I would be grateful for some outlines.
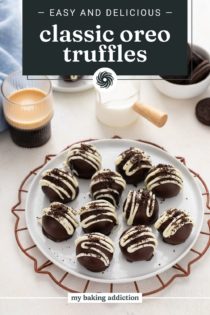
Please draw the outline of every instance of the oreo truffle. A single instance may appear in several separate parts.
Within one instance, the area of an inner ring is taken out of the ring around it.
[[[91,233],[80,237],[75,241],[76,247],[76,256],[79,263],[87,269],[93,272],[101,272],[108,268],[113,257],[114,249],[114,245],[112,241],[109,237],[104,235],[100,233]]]
[[[158,164],[158,165],[152,168],[149,172],[145,180],[146,186],[146,188],[150,191],[154,192],[156,196],[163,198],[170,198],[175,196],[179,193],[182,188],[183,184],[182,176],[180,172],[176,168],[171,165],[162,164]]]
[[[58,202],[67,203],[73,200],[77,197],[79,190],[79,188],[77,180],[72,174],[62,169],[54,168],[55,169],[51,169],[44,172],[41,181],[40,179],[40,183],[42,190],[51,202],[58,201]]]
[[[97,201],[92,201],[88,203],[83,207],[80,210],[80,220],[81,224],[80,224],[82,228],[85,233],[99,232],[106,235],[109,235],[113,228],[117,223],[117,217],[115,208],[112,204],[105,200],[95,200]]]
[[[147,261],[151,260],[154,254],[155,249],[157,245],[157,241],[154,234],[152,233],[152,229],[149,227],[142,225],[137,225],[126,230],[121,236],[119,241],[119,245],[122,253],[126,258],[129,262],[140,261]]]
[[[149,170],[151,169],[152,165],[150,159],[150,158],[145,152],[138,148],[132,147],[127,150],[121,153],[117,158],[115,162],[116,168],[116,169],[122,176],[128,184],[133,184],[135,185],[144,180]]]
[[[91,195],[94,200],[98,200],[101,199],[106,200],[111,203],[116,207],[119,203],[122,193],[126,187],[126,183],[120,174],[109,169],[104,169],[99,171],[92,177],[90,187],[91,191]]]
[[[158,202],[154,193],[145,189],[141,189],[136,191],[133,190],[129,191],[128,195],[124,203],[123,208],[123,214],[128,225],[151,225],[157,220],[158,216],[159,207]]]
[[[68,151],[67,156],[66,163],[74,174],[79,177],[82,178],[86,179],[90,179],[96,171],[100,170],[101,166],[101,156],[97,150],[94,146],[86,143],[80,143],[73,145]]]
[[[56,242],[60,242],[69,239],[74,233],[78,225],[78,223],[76,219],[76,214],[74,210],[70,207],[58,202],[52,202],[48,208],[43,209],[43,214],[41,220],[43,234],[46,236],[50,239]]]
[[[155,224],[155,228],[159,231],[162,236],[164,242],[174,245],[178,245],[186,241],[186,240],[189,236],[191,233],[193,226],[193,221],[191,217],[188,213],[184,211],[179,209],[174,208],[168,210],[164,212],[156,222]]]

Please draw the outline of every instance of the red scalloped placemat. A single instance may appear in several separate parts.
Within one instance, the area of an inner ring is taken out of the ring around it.
[[[174,282],[178,278],[184,278],[190,276],[192,269],[192,265],[203,257],[210,247],[210,221],[209,217],[210,213],[210,194],[207,185],[200,175],[193,170],[189,169],[202,190],[202,196],[205,201],[205,205],[204,220],[202,230],[196,243],[187,255],[180,262],[161,274],[141,281],[135,281],[129,284],[102,284],[78,278],[60,269],[42,255],[33,242],[29,234],[25,221],[25,200],[31,180],[37,173],[49,160],[55,156],[53,153],[45,156],[43,164],[30,171],[26,177],[23,180],[18,190],[18,200],[11,210],[16,219],[14,230],[16,240],[19,247],[24,254],[33,261],[34,271],[39,274],[47,275],[61,288],[69,292],[124,292],[141,292],[145,296],[154,294],[164,289]],[[137,140],[137,141],[149,144],[164,150],[165,149],[156,144],[142,140]],[[185,158],[178,156],[176,158],[186,165]],[[121,137],[116,136],[112,138],[118,139]],[[84,141],[90,141],[94,139],[82,140]]]

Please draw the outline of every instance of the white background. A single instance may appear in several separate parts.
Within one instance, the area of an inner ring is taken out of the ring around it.
[[[34,167],[41,164],[46,153],[57,153],[69,144],[75,141],[87,138],[109,138],[116,134],[122,137],[135,139],[139,138],[155,142],[163,146],[174,155],[185,156],[190,167],[200,173],[210,186],[210,128],[200,124],[196,119],[194,114],[195,104],[201,97],[187,101],[172,100],[160,94],[148,80],[142,84],[142,101],[168,112],[170,119],[164,128],[158,129],[143,119],[139,119],[138,123],[124,129],[117,129],[106,127],[99,123],[95,117],[94,98],[94,92],[90,91],[78,94],[64,94],[55,93],[55,116],[53,120],[53,132],[51,140],[43,147],[31,150],[19,148],[13,144],[7,132],[0,135],[0,254],[0,296],[5,297],[65,297],[66,293],[53,284],[46,276],[37,275],[33,271],[32,263],[21,253],[16,244],[14,237],[14,218],[10,212],[12,205],[16,202],[17,190],[22,178]],[[0,304],[0,314],[69,314],[73,312],[77,314],[99,314],[97,312],[133,315],[138,314],[162,314],[209,314],[210,300],[157,300],[146,301],[141,305],[84,305],[67,305],[66,300],[11,300],[1,299]],[[160,295],[163,297],[186,296],[197,297],[210,296],[210,260],[209,253],[194,266],[191,276],[177,281]],[[202,46],[210,51],[210,0],[193,0],[193,42]],[[210,89],[203,96],[210,96]]]

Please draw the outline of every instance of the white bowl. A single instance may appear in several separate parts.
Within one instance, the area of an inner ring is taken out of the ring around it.
[[[210,84],[210,73],[205,79],[199,82],[194,84],[184,85],[172,83],[163,79],[159,76],[157,80],[153,80],[153,82],[156,88],[162,93],[172,98],[179,99],[189,99],[198,96],[206,91]],[[201,47],[195,45],[194,47],[200,50],[201,53],[209,60],[209,56],[208,52]]]
[[[161,78],[157,80],[153,80],[153,82],[156,88],[161,92],[167,96],[177,99],[189,99],[198,96],[206,91],[210,84],[210,73],[205,79],[199,82],[194,84],[186,85],[175,84],[167,81]]]

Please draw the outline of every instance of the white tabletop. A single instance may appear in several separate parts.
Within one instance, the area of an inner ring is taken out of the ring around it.
[[[142,87],[141,100],[169,113],[169,119],[167,125],[160,130],[141,118],[134,125],[122,129],[107,127],[98,122],[95,116],[95,99],[93,90],[75,94],[68,94],[54,93],[55,105],[55,114],[52,124],[52,139],[42,147],[34,149],[23,149],[13,144],[8,133],[0,134],[0,197],[1,212],[0,221],[0,296],[5,297],[65,297],[66,293],[58,287],[46,276],[35,274],[30,260],[18,249],[14,236],[14,218],[9,211],[16,201],[18,186],[25,175],[33,168],[42,163],[45,155],[49,153],[57,153],[69,144],[78,140],[90,138],[109,138],[116,134],[124,138],[142,139],[154,142],[166,148],[171,154],[184,156],[189,166],[202,175],[206,182],[210,184],[210,128],[199,123],[194,114],[196,102],[205,96],[210,96],[210,89],[203,95],[195,99],[181,101],[168,98],[158,92],[150,81],[141,81]],[[187,296],[198,297],[210,296],[210,265],[209,252],[198,263],[193,266],[191,277],[177,280],[174,284],[158,295],[162,297],[183,297]],[[119,306],[103,305],[103,314],[114,310],[109,307],[115,307],[115,314],[136,314],[137,310],[141,307],[142,312],[153,311],[157,314],[170,314],[169,307],[174,309],[174,314],[178,314],[184,308],[186,314],[196,314],[199,310],[199,314],[208,314],[207,310],[210,305],[210,301],[202,301],[201,304],[196,300],[175,301],[167,300],[159,301],[146,301],[142,306],[128,305]],[[0,314],[9,314],[15,310],[17,314],[44,314],[46,310],[51,310],[51,314],[65,314],[72,311],[79,315],[84,305],[67,305],[65,300],[42,301],[38,300],[29,301],[25,300],[15,301],[17,300],[0,300]],[[210,42],[206,36],[210,31],[209,17],[210,11],[209,0],[194,0],[194,43],[199,44],[210,51]],[[94,315],[100,306],[88,305],[87,309]]]

